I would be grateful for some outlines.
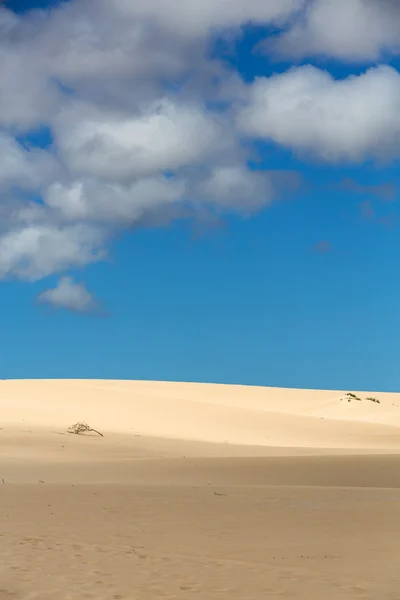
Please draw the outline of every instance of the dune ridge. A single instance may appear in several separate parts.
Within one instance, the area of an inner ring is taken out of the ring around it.
[[[400,449],[400,394],[356,392],[362,400],[348,402],[345,397],[346,391],[307,390],[210,384],[98,380],[2,380],[0,384],[0,411],[2,426],[17,428],[22,425],[50,430],[55,428],[64,431],[76,421],[86,421],[92,426],[108,433],[130,435],[134,434],[158,438],[243,446],[304,448],[359,449],[396,452]],[[380,400],[379,404],[365,400],[369,396],[375,396]]]

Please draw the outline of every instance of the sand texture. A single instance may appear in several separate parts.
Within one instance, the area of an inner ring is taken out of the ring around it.
[[[356,393],[360,400],[348,401],[344,392],[151,382],[50,380],[2,381],[0,388],[0,600],[72,600],[77,599],[110,600],[204,599],[259,600],[266,598],[309,600],[400,600],[400,394]],[[103,438],[93,431],[82,435],[67,434],[68,426],[83,420],[103,434]],[[378,403],[366,399],[370,396],[380,399]]]

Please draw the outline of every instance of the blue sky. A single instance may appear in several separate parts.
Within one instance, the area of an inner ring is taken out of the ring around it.
[[[278,27],[267,10],[258,12],[257,3],[232,0],[232,19],[195,0],[192,9],[202,11],[196,21],[181,13],[178,33],[173,30],[158,0],[145,4],[158,33],[146,32],[147,65],[130,66],[131,33],[143,17],[142,13],[125,16],[122,36],[118,11],[125,2],[115,3],[115,14],[94,10],[92,0],[74,1],[61,19],[58,6],[36,18],[28,9],[57,3],[9,0],[1,18],[12,31],[0,49],[10,59],[2,69],[8,94],[0,103],[0,157],[5,166],[0,172],[0,320],[1,342],[0,376],[4,378],[108,378],[204,381],[295,387],[381,390],[399,390],[397,339],[400,333],[399,228],[400,85],[398,81],[400,14],[393,3],[373,3],[364,15],[361,0],[334,3],[338,27],[330,16],[332,39],[325,43],[323,16],[328,0],[285,2],[298,10],[279,15],[282,25]],[[160,98],[168,98],[167,116],[176,127],[159,134],[166,121],[156,121],[148,139],[136,122]],[[127,41],[121,50],[128,62],[108,64],[112,51],[102,36],[105,22],[116,29],[106,35]],[[74,40],[76,54],[65,40],[89,22],[92,35]],[[353,2],[354,27],[345,32],[340,26],[343,13]],[[175,81],[190,81],[174,94],[170,90]],[[169,56],[159,69],[158,47]],[[211,176],[217,165],[225,177],[217,180]],[[97,126],[95,137],[85,139],[83,134]],[[143,136],[139,152],[131,136]],[[222,96],[224,109],[210,109]],[[194,127],[189,146],[185,136],[188,127]],[[79,62],[80,50],[91,60]],[[13,64],[13,80],[6,66]],[[330,72],[332,84],[323,79]]]

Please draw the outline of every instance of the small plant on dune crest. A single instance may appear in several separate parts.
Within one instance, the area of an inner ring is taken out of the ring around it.
[[[353,393],[346,393],[345,397],[347,398],[348,402],[351,402],[352,400],[361,401],[361,398],[360,398]]]
[[[75,424],[68,428],[68,433],[76,434],[77,435],[89,432],[93,432],[96,433],[102,437],[104,437],[102,433],[90,427],[87,423],[83,422],[79,422]]]
[[[380,404],[380,400],[376,398],[372,397],[367,397],[366,400],[376,403]]]

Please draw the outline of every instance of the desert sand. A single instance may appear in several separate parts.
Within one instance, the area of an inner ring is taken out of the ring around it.
[[[285,389],[203,384],[85,380],[4,380],[0,382],[0,600],[71,600],[78,599],[115,600],[198,599],[260,600],[266,598],[310,600],[400,600],[400,394],[355,392],[360,399],[348,402],[345,392]],[[81,420],[102,433],[69,434],[68,427]],[[366,400],[370,396],[381,402]]]

